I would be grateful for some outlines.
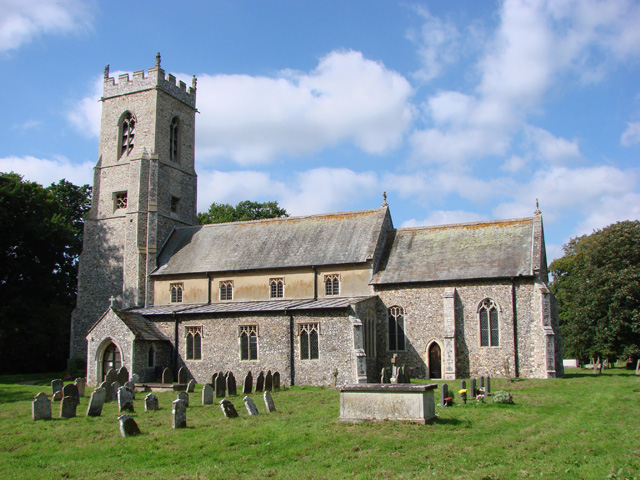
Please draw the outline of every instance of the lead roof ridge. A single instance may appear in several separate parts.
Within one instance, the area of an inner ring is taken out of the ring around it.
[[[458,223],[445,224],[421,226],[409,227],[402,227],[395,229],[395,233],[399,233],[411,231],[450,228],[471,226],[480,225],[486,225],[488,226],[493,224],[506,223],[531,222],[535,220],[535,217],[521,217],[521,218],[489,220],[472,222]]]

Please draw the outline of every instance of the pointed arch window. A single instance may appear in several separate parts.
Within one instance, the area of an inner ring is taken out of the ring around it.
[[[340,274],[331,274],[329,275],[325,275],[325,294],[328,296],[339,295],[340,291]]]
[[[388,323],[389,345],[389,351],[401,351],[405,350],[405,334],[404,313],[404,309],[399,306],[393,306],[388,309]]]
[[[186,327],[186,356],[187,360],[201,360],[202,336],[202,326],[197,326],[195,327]]]
[[[136,120],[130,112],[126,112],[122,119],[120,128],[121,132],[120,139],[121,137],[120,150],[120,157],[124,156],[128,156],[134,148],[135,140],[135,132]]]
[[[226,281],[222,281],[219,283],[220,293],[220,301],[230,300],[234,299],[233,298],[233,281],[228,280]]]
[[[305,323],[299,325],[300,355],[301,360],[313,360],[319,358],[319,323]]]
[[[284,278],[270,278],[270,298],[283,298],[284,294]]]
[[[114,343],[110,343],[104,351],[102,368],[103,380],[107,373],[111,368],[115,371],[121,368],[121,354],[118,348]]]
[[[171,285],[170,283],[171,297],[171,303],[181,303],[183,300],[183,292],[184,284],[182,283],[172,283]]]
[[[258,337],[257,335],[258,329],[257,325],[243,325],[239,327],[241,352],[241,360],[257,360],[258,348]]]
[[[499,313],[497,304],[491,299],[485,299],[480,304],[478,308],[480,332],[480,346],[499,346]]]
[[[170,160],[174,162],[178,162],[179,148],[179,122],[178,117],[174,117],[171,122],[170,129]]]

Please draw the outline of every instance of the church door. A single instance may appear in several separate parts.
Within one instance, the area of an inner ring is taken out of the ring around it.
[[[121,355],[119,350],[115,344],[111,343],[105,350],[103,357],[102,370],[102,379],[104,380],[108,371],[112,368],[116,371],[121,367]]]
[[[429,375],[430,379],[441,379],[441,350],[439,345],[434,342],[429,348],[428,354],[429,360]]]

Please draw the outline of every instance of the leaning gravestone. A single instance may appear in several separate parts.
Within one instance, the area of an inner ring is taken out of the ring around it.
[[[155,394],[151,393],[149,393],[145,398],[145,412],[154,411],[158,410],[159,408],[159,403],[158,398]]]
[[[249,415],[254,416],[259,414],[258,410],[255,404],[251,398],[247,396],[245,396],[243,400],[244,400],[245,406]]]
[[[114,381],[111,385],[111,390],[112,396],[111,401],[117,401],[117,395],[118,391],[121,386],[119,382],[118,381]]]
[[[67,396],[69,397],[63,397],[60,408],[60,417],[65,418],[72,418],[76,416],[77,402],[75,397]]]
[[[137,424],[131,415],[124,414],[118,418],[120,430],[122,437],[126,437],[138,435],[141,433],[139,428]]]
[[[185,367],[181,367],[178,371],[178,383],[181,384],[187,384],[189,375],[187,370]]]
[[[165,384],[169,384],[173,383],[173,375],[171,370],[167,367],[163,370],[162,377],[162,383]]]
[[[491,377],[487,376],[485,382],[485,394],[489,394],[491,393],[490,382],[490,378]]]
[[[202,393],[202,405],[206,405],[213,404],[213,388],[210,384],[206,384],[203,386]]]
[[[246,395],[251,394],[252,392],[253,383],[253,379],[251,371],[249,371],[245,377],[243,383],[243,388],[242,393]]]
[[[100,384],[99,388],[103,388],[105,392],[105,402],[110,402],[113,396],[111,388],[111,384],[110,384],[105,381]]]
[[[33,420],[50,419],[52,418],[52,413],[51,402],[47,396],[44,392],[39,392],[35,397],[32,403],[32,416]]]
[[[279,372],[275,371],[273,375],[273,391],[279,391],[280,389],[281,384],[280,383],[280,376]]]
[[[52,393],[52,394],[56,394],[55,393],[62,390],[64,383],[63,385],[63,380],[59,379],[55,379],[51,381]]]
[[[184,401],[185,405],[185,407],[189,407],[189,395],[185,392],[179,392],[176,399]]]
[[[193,393],[195,390],[196,383],[194,379],[192,379],[187,383],[186,392],[189,393]]]
[[[226,380],[223,374],[218,374],[216,378],[216,382],[215,386],[216,392],[216,398],[224,398],[226,393]]]
[[[118,389],[117,393],[117,397],[119,409],[120,413],[124,411],[134,412],[133,396],[130,391],[127,387],[123,386]]]
[[[231,401],[225,398],[226,399],[221,400],[220,403],[221,408],[226,418],[234,418],[238,417],[238,415],[237,411]]]
[[[127,381],[123,386],[127,388],[131,393],[132,394],[132,398],[135,399],[135,383],[131,381]]]
[[[275,404],[274,405],[273,399],[270,392],[269,391],[265,391],[263,395],[266,410],[270,413],[276,411]]]
[[[172,428],[175,429],[182,428],[186,428],[187,424],[186,419],[186,405],[184,400],[178,399],[172,402]]]
[[[76,403],[79,403],[80,399],[80,397],[78,389],[76,385],[74,384],[68,384],[63,387],[62,391],[63,397],[65,397],[70,396],[75,398],[76,399]]]
[[[236,396],[237,394],[237,389],[236,380],[232,372],[229,372],[226,379],[226,383],[227,391],[229,396]]]
[[[112,368],[110,368],[107,372],[106,376],[105,377],[105,381],[106,381],[110,384],[117,380],[117,375],[114,369]]]
[[[441,401],[440,406],[446,406],[446,403],[445,398],[449,397],[448,396],[448,385],[446,384],[442,384],[441,387]]]
[[[100,416],[102,411],[103,405],[105,401],[106,390],[102,386],[94,390],[90,398],[88,406],[86,416]]]
[[[260,372],[257,378],[256,383],[255,391],[258,392],[262,392],[264,388],[264,373],[262,372]]]
[[[129,374],[127,368],[123,365],[117,372],[117,378],[118,382],[122,385],[129,381]]]
[[[264,390],[267,391],[272,391],[273,385],[273,381],[272,374],[270,370],[269,369],[265,377]]]
[[[78,390],[79,395],[80,397],[84,397],[85,395],[86,379],[83,377],[79,377],[75,379],[75,384]]]

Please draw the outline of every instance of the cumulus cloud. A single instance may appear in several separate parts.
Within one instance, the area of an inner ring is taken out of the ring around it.
[[[472,212],[460,210],[437,210],[431,212],[428,217],[422,220],[410,219],[402,223],[401,227],[413,227],[435,225],[443,225],[459,223],[475,222],[479,221],[486,220],[486,216]]]
[[[267,163],[278,155],[300,155],[310,153],[345,142],[351,142],[369,154],[381,154],[397,147],[412,118],[412,108],[409,102],[412,91],[410,84],[402,75],[387,69],[381,64],[364,58],[358,51],[333,52],[321,59],[317,67],[309,73],[282,71],[278,77],[254,77],[246,75],[203,75],[199,78],[198,107],[203,114],[198,123],[197,147],[200,159],[230,158],[241,165]]]
[[[548,131],[537,127],[529,126],[525,128],[525,133],[530,151],[535,159],[546,163],[559,164],[564,164],[581,158],[577,140],[570,141],[563,138],[557,137]]]
[[[622,145],[626,147],[629,147],[635,144],[640,143],[640,122],[627,122],[627,129],[623,133],[620,140]]]
[[[101,118],[101,110],[102,106],[99,100],[101,98],[103,89],[103,75],[99,75],[93,82],[89,92],[85,97],[76,102],[66,114],[67,119],[72,125],[77,130],[84,136],[88,138],[99,138]],[[115,72],[110,75],[115,77],[121,73],[126,72]]]
[[[59,0],[55,1],[45,0],[0,0],[0,52],[7,52],[18,49],[21,45],[31,42],[37,37],[43,35],[54,35],[74,33],[85,31],[91,27],[93,19],[93,7],[91,3],[83,0]]]
[[[0,171],[5,172],[15,172],[20,174],[27,180],[39,183],[45,186],[56,183],[63,178],[77,185],[92,184],[93,180],[93,162],[87,161],[81,164],[74,164],[64,157],[60,157],[53,159],[42,159],[29,156],[23,157],[8,157],[0,158]]]

